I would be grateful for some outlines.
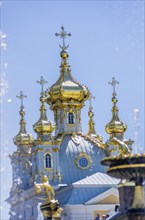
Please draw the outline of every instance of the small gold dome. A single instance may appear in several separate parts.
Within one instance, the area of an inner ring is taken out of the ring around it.
[[[55,128],[54,124],[47,120],[46,121],[44,120],[39,120],[39,121],[35,123],[33,127],[35,132],[39,134],[51,134],[54,130]]]
[[[117,106],[116,105],[117,101],[118,101],[116,97],[114,97],[113,96],[112,101],[114,105],[112,111],[113,114],[112,117],[111,121],[106,125],[105,129],[108,134],[119,133],[124,133],[127,129],[127,125],[120,120],[118,115],[118,111],[119,111]]]
[[[34,131],[39,134],[50,134],[54,131],[55,127],[55,126],[52,122],[47,119],[46,110],[46,108],[44,104],[44,98],[40,97],[42,98],[40,99],[42,103],[40,110],[41,114],[40,113],[40,117],[39,119],[33,126]]]
[[[62,60],[61,67],[60,76],[56,83],[51,86],[49,92],[48,97],[45,101],[49,104],[53,104],[57,101],[68,101],[72,100],[76,101],[83,102],[88,99],[88,98],[90,94],[89,89],[84,85],[82,85],[74,79],[71,73],[70,67],[68,63],[67,59],[69,56],[67,52],[68,51],[61,51],[60,55],[61,55]]]
[[[16,146],[23,145],[29,145],[33,144],[34,140],[34,138],[32,134],[25,133],[21,133],[21,131],[19,134],[15,136],[14,140],[14,144],[18,145]]]
[[[22,110],[20,110],[21,119],[20,122],[20,129],[19,133],[15,136],[13,140],[14,144],[18,146],[23,145],[29,145],[33,144],[34,140],[34,139],[33,135],[26,132],[26,121],[24,120],[24,116],[25,114],[24,109]]]
[[[107,124],[105,130],[106,128],[106,132],[109,134],[118,133],[124,133],[127,129],[127,125],[124,123],[118,120],[119,121],[115,120],[111,120],[110,123]]]

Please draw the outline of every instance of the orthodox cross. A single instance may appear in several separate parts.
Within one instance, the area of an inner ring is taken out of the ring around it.
[[[115,89],[116,85],[120,83],[117,81],[116,81],[115,77],[112,77],[112,81],[109,82],[109,84],[111,84],[113,88],[113,96],[116,96],[117,95]]]
[[[22,91],[20,91],[20,95],[15,96],[21,100],[21,108],[23,108],[23,99],[27,97],[28,96],[24,95]]]
[[[90,92],[89,101],[90,105],[90,109],[92,106],[92,99],[96,99],[95,98]]]
[[[67,36],[71,36],[71,33],[67,33],[64,29],[63,25],[61,28],[61,32],[60,33],[56,33],[55,36],[60,36],[63,40],[63,46],[59,45],[62,50],[63,50],[67,49],[69,45],[66,46],[65,43],[65,39]]]
[[[38,82],[41,86],[41,94],[43,94],[44,90],[44,84],[48,83],[47,82],[46,79],[45,81],[42,75],[40,78],[40,81],[37,80],[37,84]]]

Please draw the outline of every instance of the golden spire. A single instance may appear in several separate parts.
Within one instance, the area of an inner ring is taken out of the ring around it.
[[[112,117],[111,121],[107,124],[105,129],[108,134],[115,134],[119,133],[123,134],[126,130],[127,129],[127,125],[120,120],[118,114],[119,109],[118,109],[117,105],[116,105],[118,101],[117,96],[115,89],[116,85],[120,83],[114,79],[116,78],[112,77],[112,81],[108,83],[111,84],[113,88],[112,99],[113,106],[112,111]]]
[[[23,102],[23,99],[27,97],[27,96],[24,95],[22,91],[20,91],[20,95],[15,96],[20,99],[21,103],[20,109],[20,113],[19,111],[21,117],[20,124],[20,130],[18,134],[14,137],[14,143],[19,146],[20,145],[29,145],[33,143],[34,139],[33,135],[27,133],[26,130],[26,122],[24,118],[25,114]]]
[[[43,88],[45,83],[46,85],[47,81],[44,80],[43,76],[41,76],[40,81],[36,81],[41,85],[41,94],[40,99],[41,103],[40,112],[40,117],[38,121],[33,125],[34,131],[40,136],[44,134],[51,134],[54,130],[54,124],[50,121],[48,119],[46,113],[46,109],[47,111],[45,104],[45,93]]]
[[[56,33],[55,36],[59,36],[61,37],[63,41],[63,45],[60,45],[59,43],[59,45],[62,50],[60,54],[61,58],[62,58],[62,62],[60,68],[61,66],[61,72],[64,72],[69,71],[70,73],[70,66],[68,62],[69,55],[67,51],[65,50],[70,46],[68,45],[66,46],[65,42],[65,38],[68,38],[66,37],[71,36],[71,33],[67,33],[64,29],[63,25],[61,28],[61,32],[60,33]],[[74,79],[71,79],[70,75],[68,74],[67,74],[69,78],[70,79],[72,80]]]
[[[90,105],[88,114],[90,118],[89,123],[89,128],[88,135],[96,135],[95,124],[93,117],[94,117],[93,109],[92,104],[92,99],[94,99],[96,98],[91,95],[93,94],[90,94],[89,99]]]
[[[68,63],[68,59],[69,57],[68,52],[65,50],[70,46],[68,45],[66,46],[65,42],[65,38],[68,38],[66,37],[71,36],[71,33],[67,33],[64,29],[64,28],[62,25],[60,33],[56,33],[55,36],[60,36],[61,39],[62,37],[63,43],[61,46],[59,43],[59,45],[62,50],[60,54],[61,58],[62,58],[62,62],[60,68],[61,66],[61,70],[65,72],[65,70],[68,71],[70,71],[69,67],[70,67]]]
[[[63,45],[59,45],[62,50],[60,54],[62,60],[60,68],[61,68],[60,72],[60,76],[56,83],[52,85],[48,93],[48,96],[46,100],[48,104],[50,104],[53,109],[52,105],[53,107],[54,105],[56,109],[57,108],[57,104],[59,101],[59,104],[64,102],[68,104],[69,104],[70,101],[72,106],[72,100],[75,101],[74,106],[77,101],[77,105],[80,105],[82,109],[83,105],[83,104],[88,98],[90,93],[89,92],[88,88],[85,86],[76,81],[72,75],[71,72],[70,66],[68,61],[69,55],[67,51],[65,50],[70,46],[68,45],[66,46],[65,42],[65,38],[69,36],[71,36],[71,34],[66,32],[64,29],[64,27],[61,27],[61,32],[54,35],[59,36],[63,39]]]

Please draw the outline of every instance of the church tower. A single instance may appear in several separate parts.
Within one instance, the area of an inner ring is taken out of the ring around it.
[[[34,123],[33,128],[36,135],[35,139],[32,135],[27,133],[25,127],[26,123],[24,118],[25,114],[23,103],[24,96],[21,92],[19,97],[21,101],[20,114],[21,118],[20,125],[20,132],[14,137],[14,142],[17,146],[17,150],[10,156],[12,165],[13,175],[13,184],[8,201],[11,205],[10,220],[17,220],[21,219],[28,220],[41,220],[42,218],[39,206],[45,202],[46,197],[44,191],[39,195],[36,193],[34,185],[41,183],[45,175],[54,189],[55,193],[60,205],[64,210],[64,220],[93,219],[96,205],[91,206],[91,210],[88,217],[86,213],[90,210],[90,201],[94,201],[94,198],[107,191],[118,182],[105,174],[105,167],[99,163],[106,155],[107,145],[103,143],[103,139],[100,135],[96,133],[92,103],[93,96],[87,87],[76,80],[72,74],[69,62],[69,55],[67,50],[69,45],[65,45],[65,38],[72,35],[66,32],[63,26],[60,32],[55,35],[60,36],[64,43],[60,46],[61,50],[60,55],[61,59],[60,74],[57,81],[46,91],[43,86],[48,82],[42,76],[38,82],[41,86],[40,101],[40,116],[37,122]],[[87,100],[91,101],[88,114],[89,118],[88,127],[88,133],[84,135],[81,117],[81,111],[84,107]],[[48,104],[50,109],[54,114],[54,123],[49,120],[46,105]],[[112,121],[106,128],[110,135],[112,132]],[[115,114],[115,121],[117,118],[117,110],[114,102],[113,114]],[[15,182],[19,179],[20,183]],[[114,207],[114,203],[113,205],[108,207]],[[79,214],[81,208],[81,215]]]
[[[23,192],[27,191],[33,185],[32,172],[32,168],[31,157],[32,149],[34,142],[34,138],[32,134],[27,133],[26,129],[25,112],[23,102],[24,98],[26,98],[26,97],[21,90],[21,93],[16,97],[19,98],[21,102],[20,111],[20,118],[21,116],[20,123],[20,130],[18,134],[14,137],[14,143],[17,147],[17,149],[13,154],[9,156],[11,160],[12,168],[12,183],[13,183],[12,187],[10,191],[10,197],[7,201],[11,204],[11,209],[9,213],[10,215],[10,220],[22,219],[21,216],[26,216],[26,212],[24,207],[21,205],[18,210],[17,204],[22,202],[24,198],[22,196]]]
[[[25,118],[25,112],[23,104],[23,99],[26,98],[26,97],[21,90],[20,95],[16,96],[21,100],[20,113],[21,118],[20,123],[20,130],[18,134],[14,137],[14,143],[17,147],[17,150],[10,156],[12,165],[13,167],[13,178],[14,188],[12,188],[12,194],[17,183],[19,185],[18,189],[27,189],[32,184],[30,176],[32,171],[31,168],[31,152],[34,141],[34,136],[26,132],[26,122],[24,116]]]
[[[52,134],[55,128],[55,124],[50,121],[47,116],[47,111],[45,102],[46,98],[45,99],[44,84],[46,84],[47,83],[41,75],[40,81],[37,81],[37,83],[39,83],[41,87],[40,100],[41,104],[40,111],[40,117],[39,119],[33,126],[34,131],[37,133],[37,136],[34,142],[34,146],[32,152],[32,161],[33,179],[36,181],[40,182],[43,175],[48,175],[52,177],[53,163],[53,151],[51,146],[52,142]]]

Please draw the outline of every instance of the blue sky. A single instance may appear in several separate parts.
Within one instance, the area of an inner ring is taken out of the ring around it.
[[[60,31],[60,28],[63,24],[67,31],[72,33],[72,36],[66,39],[66,44],[70,45],[68,49],[70,57],[69,60],[73,75],[78,81],[88,86],[95,97],[93,104],[97,132],[104,137],[104,142],[108,137],[105,131],[105,126],[111,119],[111,111],[112,105],[111,101],[112,89],[108,83],[113,76],[121,83],[117,87],[119,114],[120,118],[128,124],[128,129],[125,135],[126,138],[137,139],[138,151],[143,152],[145,148],[144,145],[144,1],[138,1],[134,0],[126,1],[71,1],[15,1],[3,1],[1,5],[1,31],[7,36],[1,40],[7,44],[7,48],[1,50],[2,57],[1,78],[5,89],[2,98],[1,116],[2,120],[1,125],[1,153],[2,157],[1,170],[2,184],[1,190],[3,195],[1,207],[2,213],[2,219],[8,219],[8,207],[4,201],[8,194],[11,184],[11,171],[10,162],[7,155],[12,153],[17,148],[13,143],[13,137],[19,132],[19,112],[20,102],[16,97],[21,89],[27,96],[24,103],[26,113],[27,131],[35,135],[31,126],[39,119],[39,112],[40,104],[39,99],[40,87],[36,82],[42,75],[48,82],[45,88],[49,87],[58,79],[60,62],[60,50],[61,38],[55,37],[55,33]],[[85,134],[88,130],[88,110],[89,104],[87,102],[82,114],[83,130]],[[139,109],[138,126],[137,131],[134,117],[134,109]],[[53,113],[48,109],[48,118],[53,121]],[[135,138],[135,130],[138,134]]]

